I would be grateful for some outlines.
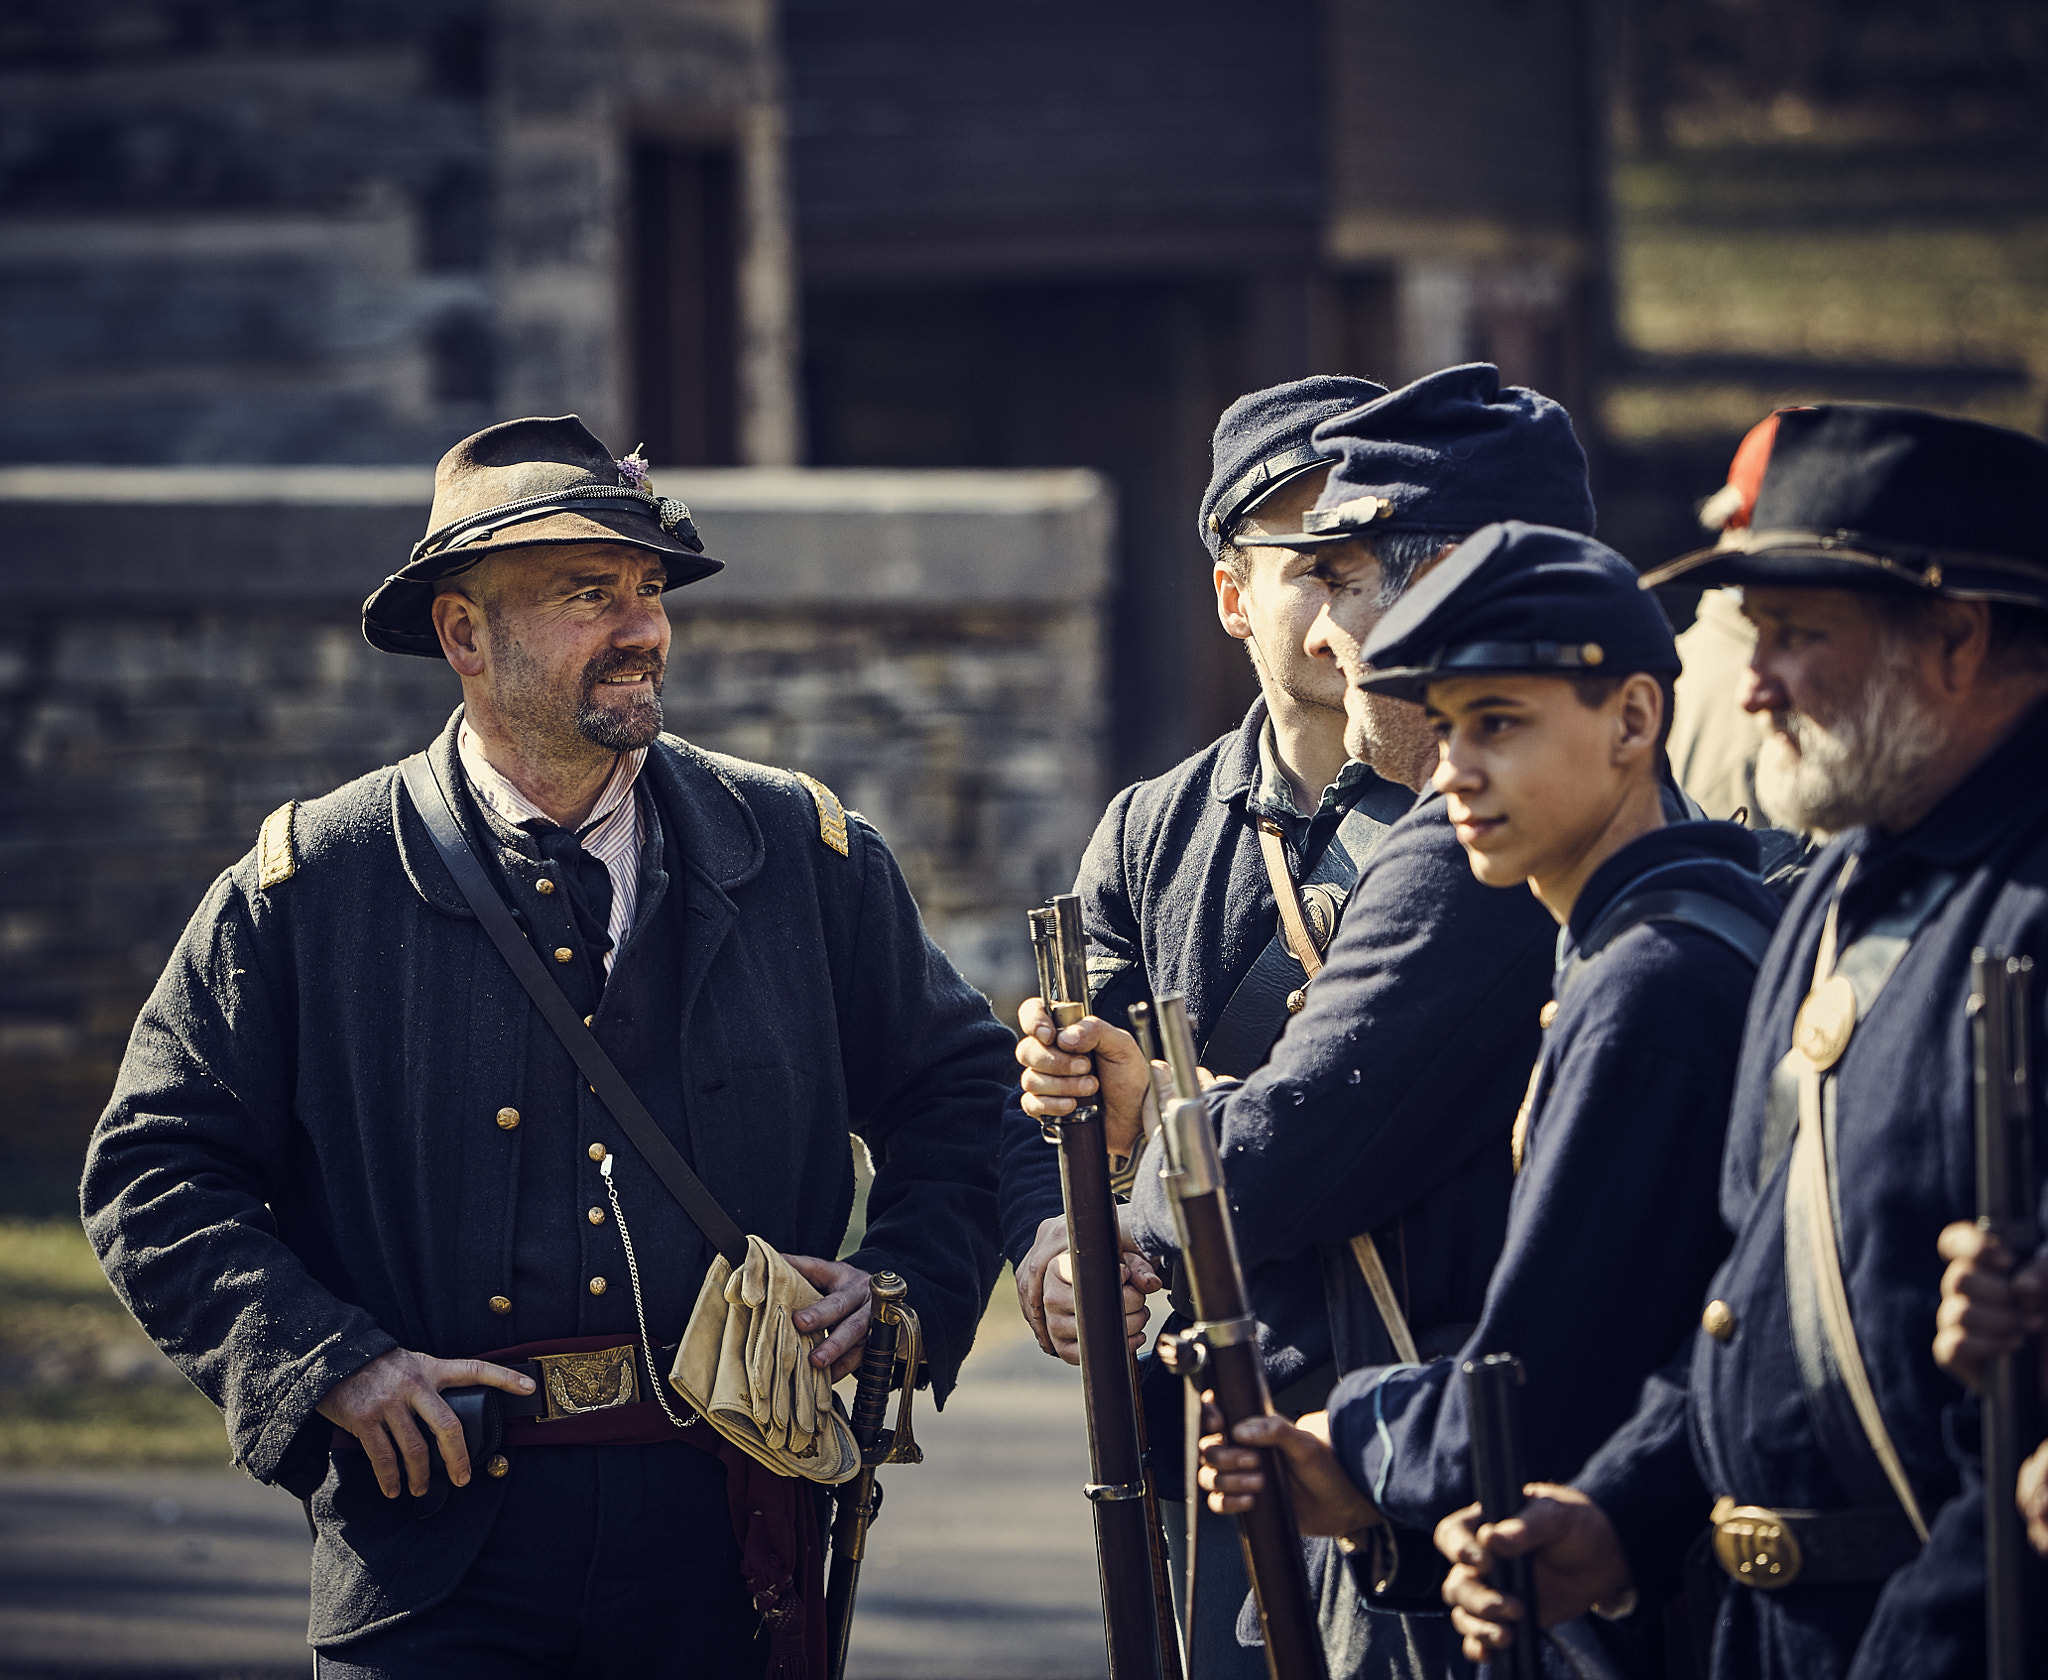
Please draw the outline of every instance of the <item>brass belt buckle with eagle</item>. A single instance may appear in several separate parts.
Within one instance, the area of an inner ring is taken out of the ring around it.
[[[639,1398],[634,1342],[590,1351],[537,1355],[535,1361],[541,1368],[547,1410],[543,1422],[595,1412],[636,1402]]]

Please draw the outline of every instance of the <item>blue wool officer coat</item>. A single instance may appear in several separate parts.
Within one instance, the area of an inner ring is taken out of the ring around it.
[[[1372,1231],[1417,1337],[1475,1319],[1503,1232],[1511,1180],[1507,1138],[1539,1046],[1538,1012],[1549,993],[1557,928],[1532,895],[1487,889],[1474,878],[1438,795],[1432,793],[1392,827],[1355,887],[1324,967],[1265,1065],[1242,1082],[1222,1081],[1206,1094],[1218,1135],[1237,1240],[1267,1344],[1269,1376],[1281,1385],[1335,1356],[1343,1368],[1384,1359],[1387,1345],[1375,1322],[1355,1325],[1364,1290],[1335,1291],[1354,1276],[1346,1243],[1355,1234]],[[1171,1254],[1176,1247],[1170,1206],[1157,1174],[1156,1145],[1140,1167],[1128,1212],[1138,1240],[1148,1251]]]
[[[1350,808],[1380,778],[1356,764],[1310,817],[1262,796],[1259,742],[1269,713],[1263,696],[1252,705],[1239,729],[1161,776],[1123,790],[1106,811],[1085,854],[1075,884],[1090,942],[1089,967],[1094,1014],[1121,1028],[1129,1005],[1173,990],[1183,992],[1197,1045],[1206,1041],[1243,977],[1275,935],[1279,914],[1258,841],[1257,821],[1267,816],[1281,825],[1297,869],[1320,854]],[[1267,1351],[1276,1382],[1283,1383],[1330,1358],[1319,1262],[1298,1248],[1252,1281],[1268,1319]],[[1017,1262],[1027,1253],[1043,1220],[1063,1212],[1056,1152],[1021,1106],[1021,1092],[1013,1087],[1004,1111],[1000,1199],[1004,1250]]]
[[[1499,1351],[1518,1355],[1528,1375],[1523,1410],[1527,1473],[1548,1481],[1568,1477],[1632,1410],[1644,1380],[1668,1361],[1698,1323],[1702,1291],[1728,1246],[1715,1201],[1724,1128],[1754,968],[1719,939],[1689,926],[1646,922],[1621,933],[1581,969],[1544,1032],[1504,1243],[1475,1326],[1458,1355],[1421,1365],[1362,1370],[1345,1377],[1330,1401],[1331,1442],[1346,1470],[1396,1524],[1424,1532],[1474,1498],[1463,1361]],[[1558,947],[1561,962],[1619,896],[1655,871],[1655,888],[1704,890],[1773,926],[1780,907],[1756,876],[1757,844],[1746,830],[1725,822],[1682,822],[1638,838],[1601,864],[1580,894]]]
[[[2032,1039],[2036,1117],[2044,1110],[2040,1072],[2048,1058],[2048,797],[2048,706],[2041,707],[1914,830],[1895,837],[1862,828],[1845,833],[1817,862],[1788,911],[1758,978],[1738,1073],[1719,1200],[1735,1245],[1710,1288],[1734,1313],[1728,1341],[1696,1333],[1688,1360],[1648,1385],[1639,1411],[1574,1479],[1609,1512],[1640,1583],[1669,1578],[1720,1494],[1768,1508],[1838,1510],[1853,1504],[1819,1449],[1806,1413],[1787,1306],[1783,1235],[1786,1160],[1758,1182],[1771,1071],[1790,1049],[1795,1015],[1809,989],[1825,916],[1845,858],[1862,859],[1840,909],[1842,947],[1934,872],[1953,872],[1958,882],[1915,939],[1837,1064],[1836,1193],[1842,1262],[1852,1318],[1879,1406],[1932,1532],[1921,1555],[1882,1584],[1800,1585],[1768,1593],[1724,1587],[1711,1671],[1717,1680],[1937,1680],[1983,1672],[1981,1486],[1958,1462],[1973,1414],[1959,1386],[1934,1366],[1931,1349],[1943,1265],[1934,1244],[1944,1224],[1976,1216],[1972,1041],[1964,1009],[1973,947],[2033,956],[2037,966]],[[2035,1162],[2048,1169],[2048,1141],[2037,1128]]]
[[[616,1225],[583,1216],[607,1202],[588,1145],[612,1152],[656,1342],[680,1336],[712,1251],[585,1085],[467,908],[392,769],[296,808],[289,821],[289,869],[270,840],[213,883],[138,1019],[111,1103],[93,1136],[81,1192],[87,1230],[117,1290],[152,1336],[224,1412],[234,1461],[311,1499],[317,1523],[312,1638],[341,1641],[445,1597],[478,1553],[503,1502],[504,1482],[479,1476],[425,1520],[377,1495],[361,1454],[328,1452],[333,1429],[313,1408],[338,1381],[394,1346],[455,1358],[530,1340],[636,1331]],[[1010,1074],[1012,1037],[928,938],[892,856],[871,826],[849,814],[844,856],[822,841],[819,810],[796,778],[660,737],[639,777],[658,838],[643,857],[635,931],[666,929],[680,946],[646,990],[625,985],[639,961],[629,935],[593,1028],[630,1079],[652,1072],[643,1100],[740,1227],[789,1252],[833,1256],[846,1230],[854,1186],[848,1131],[864,1137],[877,1166],[858,1267],[903,1273],[923,1323],[934,1390],[950,1390],[995,1277],[993,1130]],[[471,844],[498,870],[537,944],[566,894],[538,894],[535,854],[482,826],[470,804]],[[450,786],[461,786],[453,722],[429,750]],[[562,1285],[531,1300],[517,1281],[546,1271]]]

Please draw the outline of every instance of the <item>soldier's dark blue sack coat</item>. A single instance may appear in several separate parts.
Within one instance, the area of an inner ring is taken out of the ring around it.
[[[425,1520],[378,1493],[362,1454],[329,1453],[332,1429],[313,1407],[336,1382],[398,1344],[451,1359],[542,1337],[637,1333],[617,1229],[584,1218],[605,1200],[589,1144],[615,1155],[655,1340],[679,1335],[711,1255],[708,1246],[587,1089],[473,919],[390,769],[296,808],[207,893],[137,1022],[115,1094],[91,1144],[81,1196],[88,1231],[120,1295],[186,1374],[225,1411],[233,1459],[259,1479],[311,1495],[319,1524],[311,1637],[324,1646],[391,1622],[453,1591],[492,1532],[506,1482],[479,1475]],[[992,1135],[1011,1070],[1011,1036],[929,940],[886,844],[857,816],[846,817],[845,855],[821,840],[820,809],[796,778],[660,737],[638,783],[653,818],[637,917],[596,1013],[594,1031],[698,1175],[742,1226],[790,1253],[835,1254],[854,1195],[848,1130],[864,1137],[878,1167],[858,1267],[904,1273],[923,1323],[934,1390],[950,1390],[995,1276]],[[529,919],[558,914],[565,944],[576,939],[560,895],[534,897],[540,854],[471,812],[469,834]],[[449,785],[462,786],[453,722],[430,749]]]
[[[1954,879],[1836,1064],[1836,1172],[1842,1262],[1856,1330],[1881,1410],[1932,1532],[1927,1547],[1888,1580],[1752,1591],[1724,1584],[1712,1672],[1716,1680],[1938,1680],[1983,1672],[1982,1493],[1975,1484],[1973,1407],[1930,1352],[1943,1263],[1933,1245],[1944,1224],[1976,1215],[1971,1042],[1965,1010],[1971,950],[1982,945],[2048,963],[2048,707],[2041,707],[1914,830],[1895,837],[1852,829],[1819,858],[1787,914],[1757,982],[1738,1074],[1720,1188],[1721,1213],[1736,1245],[1709,1290],[1728,1310],[1725,1339],[1698,1333],[1686,1361],[1647,1388],[1639,1411],[1574,1479],[1613,1519],[1639,1585],[1671,1581],[1719,1496],[1776,1509],[1836,1511],[1860,1504],[1831,1469],[1809,1421],[1789,1319],[1783,1235],[1787,1157],[1765,1166],[1770,1072],[1787,1053],[1843,860],[1863,860],[1842,899],[1840,937],[1846,946],[1907,894],[1945,876]],[[2037,992],[2031,1051],[2037,1068],[2048,1055],[2048,1002]],[[2036,1163],[2048,1163],[2048,1126],[2036,1136]]]
[[[1645,922],[1624,932],[1581,970],[1544,1033],[1505,1240],[1476,1325],[1458,1355],[1423,1366],[1357,1371],[1331,1397],[1332,1444],[1351,1475],[1396,1523],[1424,1532],[1471,1499],[1470,1431],[1459,1361],[1499,1350],[1517,1354],[1529,1375],[1523,1411],[1527,1468],[1534,1478],[1568,1477],[1629,1413],[1643,1381],[1683,1346],[1697,1322],[1703,1287],[1728,1246],[1715,1201],[1723,1131],[1754,967],[1716,937],[1689,926]],[[1674,823],[1634,841],[1599,866],[1576,901],[1559,950],[1563,958],[1614,903],[1654,872],[1659,889],[1690,888],[1722,899],[1769,928],[1779,906],[1757,878],[1755,840],[1734,823]],[[1525,888],[1482,889],[1521,899]]]
[[[1735,1240],[1692,1348],[1647,1387],[1639,1410],[1574,1479],[1609,1513],[1638,1584],[1668,1583],[1719,1501],[1820,1516],[1856,1543],[1837,1546],[1840,1580],[1795,1578],[1767,1592],[1731,1584],[1708,1564],[1701,1574],[1720,1596],[1711,1668],[1716,1680],[1958,1679],[1984,1672],[1983,1513],[1971,1401],[1934,1364],[1931,1346],[1943,1264],[1933,1245],[1943,1225],[1976,1215],[1969,963],[1978,946],[2048,963],[2048,703],[2037,704],[1937,806],[1904,833],[1849,829],[1813,865],[1761,969],[1744,1035],[1721,1183],[1721,1214]],[[1644,579],[1684,573],[1754,586],[1835,588],[1992,601],[1994,612],[2048,607],[2048,447],[2021,435],[1910,410],[1836,406],[1784,411],[1732,540]],[[1831,902],[1837,901],[1842,960],[1874,929],[1911,939],[1881,990],[1860,1004],[1822,1098],[1832,1215],[1851,1320],[1877,1406],[1928,1534],[1922,1544],[1825,1359],[1797,1351],[1818,1264],[1793,1257],[1787,1204],[1797,1130],[1772,1090],[1813,979]],[[2035,1067],[2048,1050],[2048,999],[2037,994],[2030,1049]],[[2048,1138],[2036,1132],[2036,1172],[2048,1173]]]

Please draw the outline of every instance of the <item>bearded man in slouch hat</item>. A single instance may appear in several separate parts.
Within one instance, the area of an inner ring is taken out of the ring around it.
[[[824,1676],[819,1492],[726,1445],[668,1386],[673,1349],[719,1249],[672,1193],[656,1158],[676,1154],[736,1224],[782,1254],[821,1297],[793,1315],[813,1370],[844,1376],[860,1362],[874,1271],[900,1273],[922,1321],[929,1383],[944,1399],[996,1275],[993,1144],[1012,1038],[929,938],[882,837],[816,781],[700,750],[660,730],[670,629],[662,593],[716,572],[682,504],[654,495],[638,457],[617,460],[573,417],[508,421],[466,440],[441,461],[428,536],[364,604],[365,637],[389,652],[446,659],[462,678],[463,704],[421,758],[272,814],[252,851],[214,881],[142,1012],[84,1170],[84,1223],[117,1290],[155,1340],[224,1412],[235,1462],[304,1498],[316,1533],[310,1638],[325,1676]],[[486,930],[506,913],[660,1134],[623,1127]],[[838,1260],[854,1189],[849,1131],[877,1162],[863,1247]],[[503,1435],[470,1451],[447,1390],[490,1391]],[[596,1354],[607,1381],[571,1393],[549,1361]],[[481,916],[460,871],[463,845],[500,908]]]

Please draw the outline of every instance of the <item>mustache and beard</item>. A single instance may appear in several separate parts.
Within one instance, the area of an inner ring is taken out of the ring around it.
[[[1799,711],[1774,712],[1756,766],[1757,798],[1766,816],[1779,827],[1826,836],[1863,824],[1897,833],[1924,804],[1921,789],[1945,749],[1947,731],[1917,690],[1915,649],[1909,642],[1893,636],[1854,693],[1822,696],[1834,716],[1827,725]]]
[[[496,706],[521,732],[560,748],[588,743],[613,752],[631,751],[651,745],[662,727],[665,662],[658,652],[609,648],[592,658],[577,677],[573,696],[538,663],[521,643],[513,639],[502,645],[498,655]],[[622,702],[619,698],[600,699],[600,684],[613,677],[649,672],[649,690]]]

